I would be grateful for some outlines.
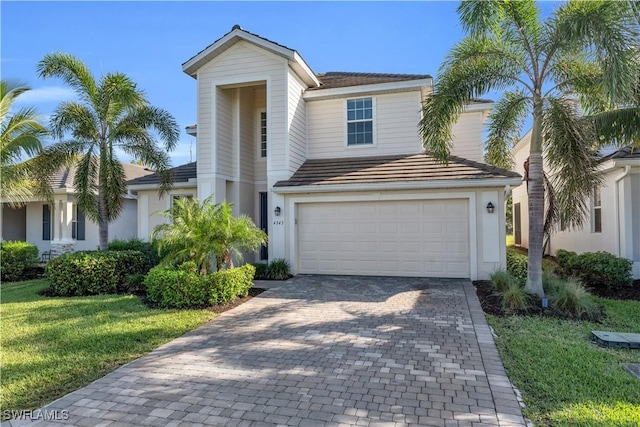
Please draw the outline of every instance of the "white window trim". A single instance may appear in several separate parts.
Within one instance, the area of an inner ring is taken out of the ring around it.
[[[255,121],[256,125],[255,134],[256,148],[256,160],[262,162],[266,161],[269,155],[270,148],[269,131],[269,114],[267,114],[267,127],[266,156],[264,157],[261,156],[262,149],[261,144],[261,113],[267,113],[267,108],[257,108],[256,111],[256,117]]]
[[[602,190],[601,186],[594,189],[591,198],[591,233],[598,234],[602,233],[602,221],[603,217],[602,212]],[[600,210],[600,230],[596,232],[596,216],[595,214],[596,210]],[[600,204],[598,205],[595,204],[595,197],[597,191],[600,197]]]
[[[169,208],[172,209],[174,205],[174,200],[177,198],[181,198],[188,197],[192,198],[196,197],[192,194],[190,193],[178,193],[174,194],[170,194],[169,201]]]
[[[344,144],[345,148],[350,149],[364,149],[373,147],[377,147],[377,121],[376,117],[377,113],[377,108],[376,97],[372,96],[361,96],[359,97],[351,97],[344,100],[343,105],[343,124]],[[372,102],[372,144],[348,144],[348,100],[361,99],[363,98],[371,98]]]

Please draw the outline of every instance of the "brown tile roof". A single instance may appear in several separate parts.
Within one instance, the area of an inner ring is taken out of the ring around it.
[[[48,179],[53,189],[66,188],[72,189],[74,186],[74,181],[77,169],[75,165],[60,168]],[[154,173],[143,166],[129,163],[121,163],[125,173],[125,180],[130,180],[147,175]]]
[[[276,182],[275,187],[313,186],[344,184],[379,183],[422,181],[469,180],[499,178],[520,178],[520,174],[451,155],[449,165],[443,165],[430,156],[425,154],[407,155],[307,160],[294,174],[289,180]]]
[[[370,73],[342,72],[328,72],[316,74],[321,83],[320,87],[307,89],[310,90],[318,90],[336,88],[374,84],[425,79],[432,78],[430,75],[404,74]]]
[[[192,162],[187,164],[182,165],[169,169],[174,183],[181,182],[187,182],[191,179],[197,177],[197,173],[196,162]],[[138,178],[132,180],[127,182],[127,185],[158,184],[161,182],[160,175],[156,173],[151,173],[151,174]]]

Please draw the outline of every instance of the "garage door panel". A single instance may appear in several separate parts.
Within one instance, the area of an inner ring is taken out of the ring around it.
[[[298,265],[301,273],[316,274],[340,274],[451,277],[469,277],[469,250],[468,201],[463,199],[450,200],[414,200],[396,201],[312,203],[298,205]]]

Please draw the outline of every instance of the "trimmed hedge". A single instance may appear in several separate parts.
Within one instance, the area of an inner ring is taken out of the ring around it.
[[[116,251],[133,250],[142,252],[147,259],[150,268],[160,264],[160,257],[156,245],[150,242],[147,242],[137,238],[132,238],[128,240],[121,240],[117,239],[110,242],[107,248],[111,251]]]
[[[35,267],[38,262],[39,249],[36,246],[26,242],[20,241],[5,241],[0,244],[0,276],[3,281],[15,281],[20,279],[25,270]]]
[[[507,247],[507,272],[515,278],[520,281],[524,283],[527,279],[528,269],[528,259],[527,255],[525,255],[510,247]]]
[[[584,285],[588,287],[611,287],[617,285],[626,285],[630,286],[633,284],[632,269],[632,261],[625,258],[620,258],[607,252],[586,252],[579,255],[572,251],[558,250],[556,256],[559,266],[558,274],[565,278],[573,276],[579,278]]]
[[[207,275],[198,275],[194,262],[188,262],[181,265],[180,269],[172,269],[162,266],[154,267],[147,275],[144,282],[149,300],[162,307],[177,308],[190,308],[229,303],[238,297],[246,296],[253,285],[253,279],[255,272],[255,267],[249,264],[236,268],[214,272]]]
[[[149,269],[149,264],[144,254],[139,251],[123,250],[125,251],[87,251],[64,254],[54,259],[46,265],[45,273],[50,283],[48,291],[51,295],[62,296],[78,296],[104,294],[126,291],[127,279],[131,276],[146,273]]]

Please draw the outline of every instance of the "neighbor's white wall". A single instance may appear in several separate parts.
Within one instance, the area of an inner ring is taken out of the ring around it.
[[[40,202],[34,202],[26,204],[26,241],[37,246],[40,252],[45,252],[50,250],[50,241],[46,241],[42,240],[42,218],[43,214],[42,212],[43,208],[41,207],[46,203]],[[53,231],[52,232],[52,238],[54,238]],[[52,222],[53,220],[53,214],[52,216]]]

